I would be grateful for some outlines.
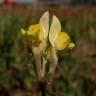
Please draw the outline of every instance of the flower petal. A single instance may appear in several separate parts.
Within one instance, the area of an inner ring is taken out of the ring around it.
[[[48,37],[49,27],[49,12],[45,12],[40,19],[39,23],[41,26],[43,30],[44,34],[44,38],[47,38]]]
[[[49,36],[49,40],[52,45],[53,46],[54,46],[54,42],[58,33],[61,32],[61,24],[58,18],[57,18],[54,14],[53,19],[50,29]]]

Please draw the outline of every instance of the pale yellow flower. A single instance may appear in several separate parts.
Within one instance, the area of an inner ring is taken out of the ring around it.
[[[50,63],[49,68],[48,74],[50,74],[54,75],[58,62],[58,58],[57,53],[58,50],[71,49],[76,46],[75,45],[72,41],[71,43],[71,39],[70,37],[66,32],[62,32],[61,29],[61,23],[58,18],[54,15],[53,16],[52,21],[50,26],[49,23],[49,12],[45,12],[41,17],[39,22],[40,23],[29,26],[28,30],[21,29],[21,32],[22,34],[27,36],[28,38],[26,39],[31,39],[32,43],[32,51],[34,56],[36,67],[38,78],[38,79],[42,79],[45,75],[46,64],[47,64],[46,62],[48,59]]]

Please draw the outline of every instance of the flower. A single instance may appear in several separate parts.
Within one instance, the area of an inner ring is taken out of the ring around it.
[[[39,23],[37,24],[32,25],[26,30],[25,31],[22,27],[21,31],[22,35],[25,35],[25,38],[27,36],[26,40],[27,39],[32,42],[27,44],[27,49],[29,53],[33,53],[34,58],[35,60],[37,76],[40,81],[44,76],[46,72],[46,63],[47,65],[46,61],[50,60],[48,61],[52,64],[49,65],[49,69],[47,73],[52,75],[53,76],[56,70],[56,68],[58,64],[58,59],[57,52],[58,50],[62,50],[67,49],[65,48],[72,49],[74,46],[75,48],[75,45],[71,40],[70,36],[65,32],[61,32],[61,23],[58,18],[54,15],[53,16],[52,21],[50,26],[49,24],[49,12],[45,12],[41,17]]]
[[[58,18],[54,15],[53,14],[53,19],[51,25],[51,26],[49,24],[49,13],[47,12],[45,12],[40,19],[39,23],[34,25],[29,26],[28,30],[26,31],[23,29],[21,29],[22,34],[24,35],[26,34],[27,36],[31,36],[37,40],[37,39],[42,42],[43,41],[47,39],[48,39],[52,47],[53,47],[57,50],[64,50],[66,48],[73,49],[71,48],[75,47],[75,44],[71,42],[70,36],[65,32],[61,32],[61,24]],[[49,25],[50,27],[50,28],[49,30]]]

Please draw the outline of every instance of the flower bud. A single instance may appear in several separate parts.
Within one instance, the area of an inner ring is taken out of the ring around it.
[[[32,43],[30,41],[27,45],[27,51],[30,53],[32,53]]]

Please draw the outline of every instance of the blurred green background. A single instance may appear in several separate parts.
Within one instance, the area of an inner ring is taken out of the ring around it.
[[[0,94],[4,91],[8,91],[16,89],[21,89],[27,91],[32,91],[34,87],[34,82],[36,81],[36,77],[33,68],[32,62],[33,58],[31,56],[27,51],[26,42],[25,43],[20,32],[21,27],[22,28],[27,28],[29,25],[37,23],[40,17],[45,11],[49,11],[51,13],[56,15],[60,20],[62,24],[62,30],[70,34],[71,38],[75,42],[76,46],[72,51],[63,51],[58,53],[59,57],[59,64],[56,73],[56,77],[54,81],[56,84],[57,96],[96,96],[96,10],[95,12],[96,8],[95,6],[70,6],[66,5],[58,6],[48,5],[40,4],[42,5],[36,4],[38,5],[19,5],[13,6],[7,5],[9,6],[1,5],[0,8]],[[8,96],[6,95],[0,95],[1,96]],[[15,95],[18,96],[23,96],[21,95]],[[27,95],[30,96],[32,95]]]

